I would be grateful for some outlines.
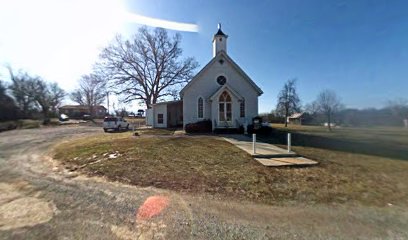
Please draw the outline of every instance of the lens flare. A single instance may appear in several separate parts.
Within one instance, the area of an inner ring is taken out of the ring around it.
[[[169,201],[168,197],[164,196],[152,196],[148,198],[147,198],[145,202],[143,204],[138,210],[136,214],[136,219],[139,220],[147,220],[155,216],[160,214],[165,208],[167,208]]]
[[[198,32],[198,25],[196,24],[171,21],[160,19],[148,17],[132,13],[126,12],[124,16],[125,21],[133,23],[136,23],[153,27],[159,27],[167,29],[180,31],[191,32]]]

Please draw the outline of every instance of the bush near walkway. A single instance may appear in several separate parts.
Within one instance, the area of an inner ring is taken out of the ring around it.
[[[189,133],[208,133],[212,132],[212,124],[211,120],[202,120],[204,121],[199,121],[195,123],[192,123],[186,124],[185,129],[186,132]]]

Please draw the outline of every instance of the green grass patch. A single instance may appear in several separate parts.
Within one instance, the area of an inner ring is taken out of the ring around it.
[[[390,158],[402,160],[408,160],[408,129],[393,127],[352,128],[344,127],[338,128],[334,128],[333,131],[328,131],[327,127],[317,126],[309,126],[289,125],[286,129],[283,125],[277,124],[273,124],[273,132],[271,136],[265,137],[260,137],[263,141],[276,144],[286,144],[286,137],[288,132],[292,133],[292,145],[296,146],[309,147],[346,152],[377,156],[386,158]]]

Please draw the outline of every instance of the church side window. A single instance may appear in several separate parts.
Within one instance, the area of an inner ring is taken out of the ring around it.
[[[198,118],[203,118],[203,108],[204,106],[203,107],[204,102],[203,104],[203,99],[201,96],[198,100]]]
[[[240,116],[241,118],[245,117],[245,100],[243,99],[240,103]]]

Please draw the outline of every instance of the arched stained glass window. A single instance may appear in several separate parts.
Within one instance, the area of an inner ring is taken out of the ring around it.
[[[222,102],[231,102],[231,98],[229,94],[227,93],[229,92],[224,91],[220,96],[219,101]]]
[[[199,97],[198,102],[198,118],[203,118],[204,102],[202,97]]]

